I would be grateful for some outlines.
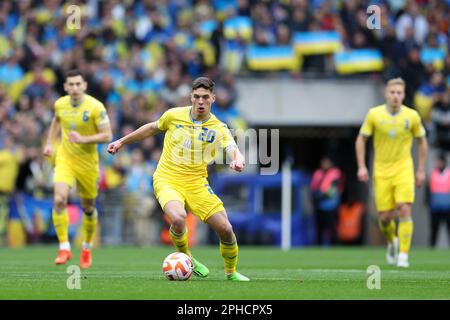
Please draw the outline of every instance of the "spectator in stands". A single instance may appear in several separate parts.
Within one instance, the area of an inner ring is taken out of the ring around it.
[[[433,105],[433,109],[431,114],[431,118],[435,132],[436,140],[438,148],[444,151],[450,151],[450,91],[448,91],[441,97],[443,98],[439,100]]]
[[[185,100],[189,95],[190,90],[188,85],[186,83],[182,83],[180,72],[176,68],[169,71],[167,79],[166,86],[159,92],[161,99],[165,100],[171,107],[178,105],[185,105],[186,101]],[[178,102],[183,101],[181,104]]]
[[[448,236],[450,237],[450,169],[447,165],[447,161],[445,153],[442,153],[437,156],[434,168],[430,174],[427,192],[430,214],[430,246],[435,247],[437,243],[437,238],[440,225],[444,222],[446,223]]]
[[[341,170],[337,168],[329,157],[325,156],[321,160],[320,168],[315,171],[310,185],[313,198],[313,202],[315,211],[316,229],[316,237],[318,245],[333,245],[337,243],[337,227],[338,211],[341,200],[341,196],[343,191],[343,176]]]
[[[218,87],[216,90],[216,100],[213,106],[212,111],[215,116],[221,121],[225,123],[232,129],[240,129],[245,130],[247,129],[247,125],[244,119],[240,113],[237,107],[233,104],[228,90],[223,87]]]
[[[413,105],[413,98],[415,93],[421,84],[425,82],[427,78],[426,70],[423,64],[420,59],[420,49],[417,47],[415,47],[410,50],[408,54],[408,59],[405,61],[400,61],[400,74],[403,79],[405,79],[406,84],[405,93],[405,105]]]
[[[418,90],[415,96],[414,103],[415,106],[422,118],[425,123],[426,123],[430,120],[433,104],[439,103],[441,101],[442,97],[446,90],[443,75],[441,72],[434,72],[431,76],[429,81],[421,85]]]
[[[135,148],[131,153],[131,165],[126,179],[125,214],[131,219],[134,228],[135,242],[140,245],[150,245],[155,244],[159,236],[158,216],[155,216],[155,210],[157,207],[157,202],[153,194],[152,177],[153,173],[156,168],[145,163],[144,155],[140,148]]]
[[[358,28],[357,13],[359,9],[363,9],[356,0],[345,0],[342,7],[340,11],[340,17],[346,31],[347,35],[352,35]]]
[[[396,26],[396,31],[398,39],[401,41],[405,40],[406,36],[406,30],[411,27],[413,32],[415,42],[422,46],[426,38],[429,28],[427,20],[420,12],[418,4],[414,1],[410,0],[406,8],[405,12],[401,15],[397,21]]]
[[[308,30],[308,27],[310,22],[310,18],[307,11],[301,7],[294,7],[292,11],[291,12],[291,16],[289,22],[290,29],[294,32],[304,32]]]
[[[283,24],[279,24],[277,25],[276,34],[276,44],[279,46],[290,46],[291,44],[291,34],[289,29],[287,25]]]
[[[243,16],[250,17],[251,13],[251,10],[249,0],[238,0],[237,16]]]

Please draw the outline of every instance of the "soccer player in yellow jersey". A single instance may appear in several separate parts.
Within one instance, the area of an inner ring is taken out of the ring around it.
[[[226,279],[237,281],[249,281],[249,279],[236,271],[238,259],[238,247],[236,238],[222,202],[214,193],[207,181],[207,164],[223,149],[231,159],[230,167],[240,173],[244,168],[244,159],[231,135],[229,129],[211,113],[211,106],[215,99],[214,90],[214,82],[207,77],[199,77],[193,83],[191,97],[192,106],[176,107],[168,110],[156,121],[143,125],[135,131],[108,145],[108,152],[114,154],[125,145],[136,142],[161,132],[165,132],[163,152],[154,175],[154,192],[162,208],[171,219],[170,235],[177,250],[191,256],[194,264],[194,274],[200,277],[206,277],[209,273],[208,268],[192,257],[188,245],[188,231],[185,224],[186,208],[208,225],[217,233],[220,239],[220,251],[224,260]]]
[[[97,144],[112,141],[112,134],[109,119],[104,106],[101,102],[86,94],[87,84],[79,70],[71,70],[65,76],[64,90],[69,94],[59,98],[54,104],[55,114],[52,120],[44,152],[44,156],[52,156],[56,151],[54,182],[54,208],[52,214],[53,221],[59,242],[59,250],[55,264],[65,264],[72,256],[68,235],[69,217],[66,207],[70,189],[76,181],[81,200],[83,215],[82,223],[85,234],[79,265],[83,268],[89,268],[92,263],[91,249],[93,236],[97,225],[97,211],[95,207],[95,200],[97,196],[97,182],[99,175],[99,162],[97,148]],[[53,151],[53,145],[59,134],[61,128],[61,143],[57,149]]]
[[[408,257],[413,234],[412,205],[414,201],[415,191],[414,181],[419,188],[425,182],[425,168],[427,153],[427,141],[420,117],[416,111],[402,104],[405,94],[405,82],[400,78],[389,80],[385,89],[386,103],[370,109],[361,128],[356,141],[356,151],[358,167],[358,179],[363,182],[368,182],[369,176],[365,161],[365,148],[368,137],[373,136],[374,144],[374,157],[373,178],[376,208],[379,213],[379,226],[388,243],[387,258],[388,264],[395,265],[405,268],[409,266]],[[414,166],[411,151],[413,138],[417,138],[418,144],[418,167],[414,178]],[[399,223],[396,237],[396,227],[393,214],[397,210]]]

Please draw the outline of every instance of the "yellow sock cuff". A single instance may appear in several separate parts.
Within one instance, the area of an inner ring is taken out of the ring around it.
[[[84,218],[90,220],[95,219],[99,216],[98,215],[97,209],[94,209],[93,211],[89,213],[84,211],[83,212],[83,216]]]
[[[188,236],[188,232],[187,228],[180,234],[178,234],[171,229],[170,227],[169,231],[172,241],[174,245],[180,253],[181,252],[182,252],[190,256],[191,256],[191,254],[189,250]]]
[[[169,230],[169,231],[172,238],[177,238],[179,239],[183,237],[187,232],[187,228],[186,227],[182,233],[176,233],[172,228],[171,226]]]

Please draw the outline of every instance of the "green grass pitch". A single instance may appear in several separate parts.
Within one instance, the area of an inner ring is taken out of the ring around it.
[[[67,280],[70,275],[66,272],[68,265],[78,264],[79,250],[73,250],[74,256],[67,266],[55,266],[53,262],[57,250],[56,246],[29,247],[22,249],[0,249],[0,299],[91,299],[212,300],[270,299],[276,300],[325,299],[450,299],[450,256],[448,250],[434,250],[422,248],[414,248],[410,257],[410,268],[405,270],[390,266],[385,263],[385,249],[380,247],[300,248],[285,252],[273,247],[251,247],[241,246],[238,270],[253,280],[248,283],[237,283],[224,280],[223,265],[218,246],[193,248],[193,255],[210,268],[210,276],[205,279],[196,278],[194,274],[188,282],[178,282],[165,280],[161,268],[164,257],[175,250],[170,247],[107,247],[94,249],[92,268],[81,273],[81,290],[71,290],[67,288]],[[368,275],[367,268],[371,265],[378,265],[381,270],[381,289],[368,290],[367,285]]]

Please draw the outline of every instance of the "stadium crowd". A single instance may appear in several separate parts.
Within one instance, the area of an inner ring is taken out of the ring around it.
[[[10,173],[1,175],[0,193],[6,195],[14,192],[31,194],[39,198],[50,197],[52,189],[52,165],[42,157],[42,147],[52,116],[53,101],[63,94],[63,73],[75,67],[82,71],[88,83],[88,93],[103,102],[107,108],[115,137],[122,136],[143,124],[158,118],[168,108],[189,104],[190,82],[199,75],[211,76],[217,83],[217,99],[212,112],[232,128],[246,128],[247,124],[236,107],[239,102],[235,81],[236,76],[251,74],[245,59],[246,48],[251,44],[266,47],[291,44],[294,32],[338,31],[345,49],[375,48],[381,51],[384,63],[383,80],[399,75],[407,81],[406,104],[417,107],[431,133],[431,138],[442,149],[450,151],[450,1],[416,0],[385,0],[373,1],[351,0],[334,1],[328,0],[229,0],[153,0],[103,1],[21,0],[17,1],[2,1],[0,7],[0,164]],[[125,202],[137,206],[134,200],[152,196],[152,173],[160,156],[162,137],[148,139],[114,158],[102,150],[100,191],[121,190],[132,197]],[[304,58],[302,69],[289,75],[299,77],[310,71],[337,78],[330,65],[331,55],[311,55]],[[370,3],[381,7],[381,30],[369,30],[366,25],[368,15],[365,10]],[[229,33],[223,26],[234,17],[243,17],[251,21],[250,32]],[[74,11],[70,11],[69,5],[77,5],[81,10],[80,28],[72,28],[66,23]],[[424,57],[427,49],[444,53],[443,57],[426,64]],[[146,199],[147,208],[157,208],[154,200]],[[231,49],[238,52],[237,59],[230,59]]]

